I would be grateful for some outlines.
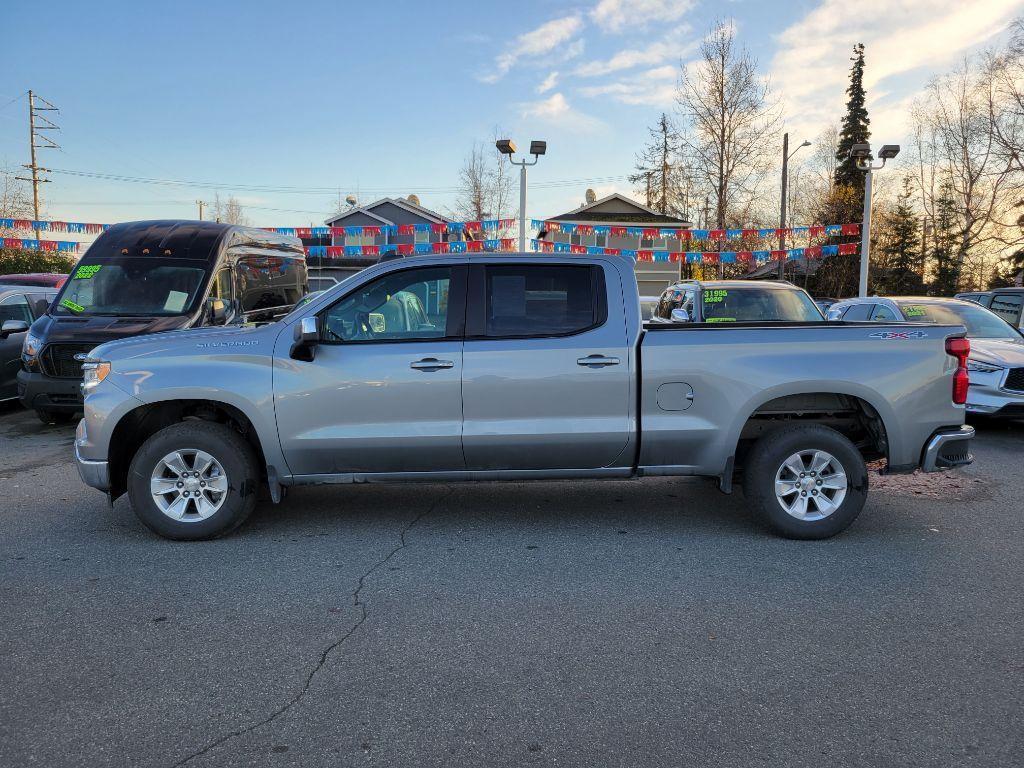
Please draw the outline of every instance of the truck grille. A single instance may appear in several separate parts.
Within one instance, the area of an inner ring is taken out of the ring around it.
[[[57,378],[82,378],[82,364],[74,359],[75,354],[88,353],[96,344],[83,345],[79,344],[50,344],[43,351],[40,358],[42,371],[45,375]]]
[[[1018,391],[1024,391],[1024,366],[1010,369],[1004,385],[1004,389]]]

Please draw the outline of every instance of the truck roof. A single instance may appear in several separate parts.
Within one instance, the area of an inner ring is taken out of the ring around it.
[[[672,287],[690,285],[703,289],[714,289],[721,288],[730,289],[761,288],[799,290],[803,289],[787,281],[748,280],[736,279],[729,280],[724,279],[720,280],[683,280],[675,282]]]

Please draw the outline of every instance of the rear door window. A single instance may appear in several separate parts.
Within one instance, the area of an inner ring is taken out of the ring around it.
[[[23,321],[29,324],[33,323],[33,319],[28,302],[23,294],[13,294],[0,301],[0,321],[5,321],[12,320]]]
[[[536,337],[569,335],[603,324],[605,317],[603,272],[600,268],[582,265],[486,265],[484,272],[484,336],[494,338]]]
[[[870,318],[872,321],[881,322],[894,322],[898,321],[896,315],[888,306],[880,304],[876,304]]]
[[[842,317],[842,321],[867,321],[874,305],[866,303],[864,304],[857,304],[850,306]]]
[[[1016,328],[1020,325],[1022,303],[1024,303],[1024,297],[1017,294],[996,294],[992,296],[990,309]]]

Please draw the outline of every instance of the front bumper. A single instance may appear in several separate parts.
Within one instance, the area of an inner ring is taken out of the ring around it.
[[[973,456],[970,452],[970,442],[975,435],[975,429],[967,424],[955,429],[943,429],[934,433],[924,447],[921,465],[922,470],[926,472],[933,472],[973,463]]]
[[[79,449],[79,442],[84,439],[83,435],[84,419],[79,425],[75,443],[75,459],[77,468],[82,481],[89,486],[105,492],[110,491],[109,466],[108,461],[97,461],[82,459]]]
[[[17,372],[17,383],[19,399],[26,408],[63,412],[72,412],[81,411],[83,407],[83,398],[80,387],[81,379],[65,379],[49,377],[39,372],[30,372],[23,369]]]
[[[967,412],[980,415],[1013,416],[1019,417],[1024,411],[1024,391],[1003,388],[1010,370],[1002,369],[997,372],[987,373],[971,373],[966,408]]]

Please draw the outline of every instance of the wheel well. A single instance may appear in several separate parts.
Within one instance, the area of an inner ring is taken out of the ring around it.
[[[784,425],[798,423],[815,423],[830,427],[850,439],[868,462],[888,458],[888,441],[883,420],[871,404],[856,396],[832,393],[807,393],[779,397],[760,406],[748,419],[741,431],[736,453],[736,469],[742,467],[745,456],[753,442],[770,431]]]
[[[191,419],[210,421],[227,425],[239,432],[253,447],[257,455],[262,474],[266,472],[266,460],[256,431],[248,417],[238,408],[222,402],[203,400],[174,400],[145,405],[128,412],[115,427],[110,440],[109,465],[112,498],[116,499],[126,491],[128,471],[132,460],[139,448],[151,435],[172,424]]]

